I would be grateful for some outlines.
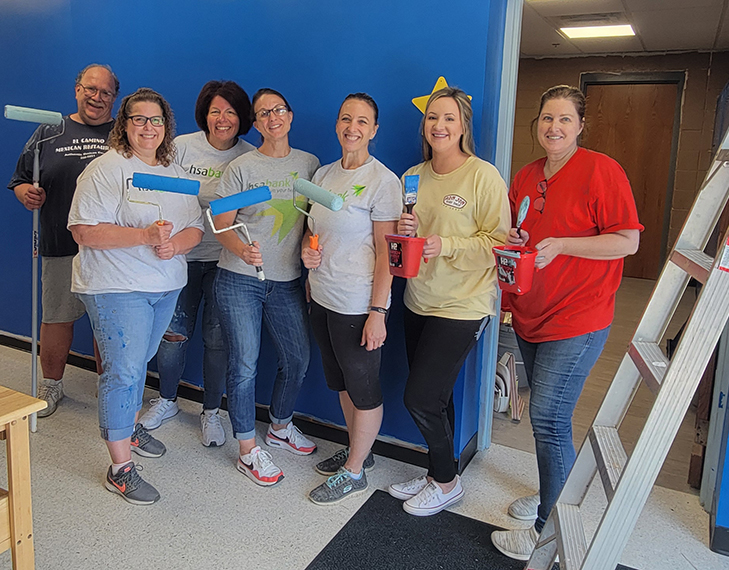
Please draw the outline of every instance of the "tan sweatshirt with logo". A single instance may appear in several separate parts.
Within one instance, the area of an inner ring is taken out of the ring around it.
[[[416,314],[462,320],[477,320],[496,313],[497,277],[492,247],[504,244],[511,221],[506,185],[495,167],[487,162],[472,156],[456,170],[442,176],[432,170],[430,160],[412,167],[404,175],[420,175],[417,203],[413,209],[419,220],[418,236],[425,237],[435,234],[442,238],[442,250],[439,256],[421,264],[417,277],[408,280],[404,296],[404,304]]]

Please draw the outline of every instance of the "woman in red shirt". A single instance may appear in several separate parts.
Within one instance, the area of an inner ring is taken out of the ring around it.
[[[520,230],[511,229],[507,238],[510,245],[528,245],[538,250],[534,280],[531,290],[525,295],[504,294],[504,304],[513,312],[513,324],[526,369],[531,392],[529,413],[535,439],[540,486],[539,494],[519,499],[510,505],[509,514],[521,520],[537,519],[531,529],[493,532],[491,541],[501,552],[515,559],[528,560],[549,514],[557,499],[575,459],[575,451],[572,440],[572,415],[588,374],[602,352],[614,314],[615,294],[620,284],[624,257],[637,251],[641,229],[628,178],[618,163],[605,155],[582,148],[577,143],[584,126],[585,97],[577,88],[561,85],[548,90],[542,95],[537,124],[537,137],[547,156],[527,165],[517,173],[509,192],[509,197],[513,221],[523,198],[530,197],[531,206]]]

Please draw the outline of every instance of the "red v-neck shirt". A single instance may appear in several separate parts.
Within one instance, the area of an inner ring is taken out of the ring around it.
[[[530,235],[528,246],[534,247],[547,237],[587,237],[629,229],[644,230],[639,221],[630,184],[622,167],[614,160],[603,154],[579,147],[566,164],[547,181],[543,213],[538,212],[533,205],[540,195],[537,186],[546,179],[544,172],[545,158],[535,161],[521,169],[516,175],[509,192],[513,228],[519,205],[525,196],[530,196],[531,206],[522,226]],[[594,260],[559,254],[549,265],[535,273],[531,290],[523,295],[504,293],[504,306],[512,310],[514,330],[522,338],[532,343],[572,338],[610,326],[614,313],[615,295],[621,281],[623,260]]]

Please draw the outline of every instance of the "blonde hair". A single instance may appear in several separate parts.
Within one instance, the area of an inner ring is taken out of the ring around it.
[[[425,161],[432,159],[432,149],[425,136],[425,122],[429,108],[437,100],[444,97],[449,97],[455,101],[459,109],[463,132],[459,144],[460,150],[465,153],[472,156],[476,155],[473,134],[473,126],[472,124],[473,112],[470,100],[464,91],[455,87],[446,87],[433,93],[428,100],[421,124],[420,131],[422,142],[422,154]]]

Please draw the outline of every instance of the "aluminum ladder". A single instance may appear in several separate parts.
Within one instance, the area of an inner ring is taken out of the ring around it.
[[[715,260],[702,253],[729,197],[729,134],[726,135],[656,285],[631,342],[576,459],[558,499],[550,514],[526,568],[530,570],[549,570],[558,554],[561,570],[614,570],[643,508],[729,316],[729,232],[724,237]],[[630,457],[626,453],[618,435],[618,430],[642,379],[655,395],[655,400],[643,430]],[[691,278],[704,284],[694,306],[678,346],[670,362],[658,345]],[[596,472],[600,474],[608,502],[592,541],[588,544],[583,525],[580,508]]]

